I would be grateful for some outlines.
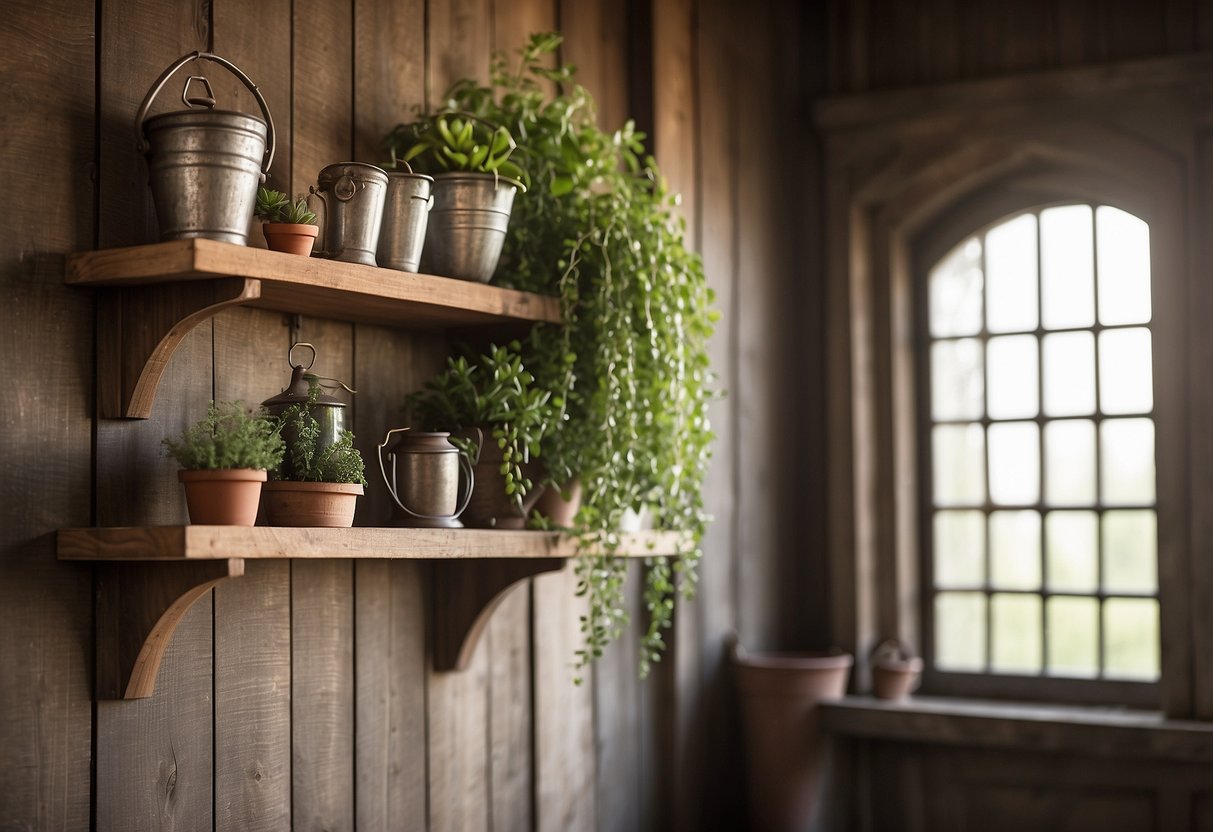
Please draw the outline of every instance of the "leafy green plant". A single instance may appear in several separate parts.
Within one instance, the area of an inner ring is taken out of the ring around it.
[[[178,440],[167,438],[163,441],[167,454],[173,457],[182,468],[192,470],[235,469],[275,469],[283,459],[284,445],[275,422],[262,411],[250,412],[242,402],[212,402],[208,406],[206,417],[183,431]]]
[[[418,172],[430,174],[454,171],[493,173],[521,180],[525,178],[522,169],[510,159],[517,146],[509,130],[468,113],[455,111],[442,111],[410,123],[398,125],[388,136],[385,142],[392,158],[389,167],[395,167],[397,163],[411,163]]]
[[[675,594],[692,597],[701,539],[708,520],[701,497],[712,437],[706,408],[714,393],[706,346],[717,318],[699,257],[687,249],[684,223],[676,214],[678,200],[670,191],[631,121],[611,132],[598,128],[593,97],[576,82],[572,67],[549,68],[543,64],[562,42],[558,33],[533,34],[513,71],[502,56],[495,56],[490,85],[461,80],[448,91],[445,107],[501,125],[520,138],[531,187],[526,199],[517,202],[495,283],[559,296],[565,326],[537,326],[527,344],[526,361],[541,387],[551,390],[559,413],[544,443],[544,461],[554,484],[579,475],[585,496],[577,520],[583,551],[605,551],[578,559],[579,591],[588,596],[590,612],[583,621],[584,644],[578,655],[579,669],[593,661],[624,627],[624,561],[609,554],[619,546],[617,531],[626,510],[650,506],[660,527],[690,532],[690,543],[672,563],[665,557],[649,558],[644,595],[649,623],[642,636],[640,671],[643,677],[665,648],[663,633],[672,621]]]
[[[489,428],[491,438],[503,452],[502,473],[505,480],[505,491],[519,508],[534,484],[522,467],[539,455],[542,441],[558,412],[551,400],[551,393],[536,386],[534,376],[525,368],[519,354],[520,344],[515,340],[506,346],[491,345],[488,353],[470,362],[465,357],[449,358],[446,371],[425,384],[424,389],[410,395],[406,402],[414,418],[427,430],[448,430],[483,426]],[[452,441],[474,462],[478,455],[477,443],[453,437]]]
[[[284,194],[275,190],[260,187],[257,194],[255,209],[255,215],[266,222],[298,224],[315,224],[316,214],[309,210],[305,197],[299,197],[294,203]]]
[[[286,452],[291,464],[290,478],[299,481],[360,484],[367,487],[364,459],[353,444],[354,433],[343,429],[337,441],[325,447],[321,447],[321,431],[319,423],[312,414],[311,407],[316,404],[320,386],[315,384],[310,387],[308,401],[291,405],[279,417],[282,432],[288,437]]]

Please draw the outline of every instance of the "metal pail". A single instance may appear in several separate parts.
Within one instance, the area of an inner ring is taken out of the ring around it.
[[[136,115],[135,128],[139,150],[147,156],[149,175],[162,240],[201,237],[245,245],[259,185],[271,165],[274,152],[274,128],[266,102],[255,85],[236,65],[212,53],[194,52],[181,57],[160,76],[148,92]],[[209,81],[202,75],[188,77],[180,95],[189,109],[146,118],[151,105],[170,77],[188,62],[196,59],[209,60],[229,70],[251,91],[261,109],[265,120],[240,112],[217,110]],[[189,95],[190,85],[197,80],[205,87],[205,94]]]
[[[396,428],[388,431],[378,449],[380,468],[384,482],[399,512],[393,511],[393,525],[415,528],[463,528],[458,518],[467,506],[474,487],[474,474],[470,462],[448,439],[450,433],[412,431],[407,428]],[[462,471],[465,485],[464,497],[459,498],[459,479]],[[394,444],[391,437],[399,434]]]
[[[376,266],[375,254],[379,239],[388,181],[388,174],[378,167],[363,163],[338,163],[327,166],[320,171],[313,193],[321,199],[324,207],[324,250],[320,255],[337,260]]]
[[[433,203],[432,193],[433,177],[407,172],[388,171],[387,192],[377,252],[378,265],[408,272],[418,272],[425,240],[428,215]]]
[[[501,253],[516,192],[523,190],[522,184],[511,178],[482,173],[448,173],[435,176],[433,208],[430,213],[425,247],[422,256],[421,270],[426,273],[488,283],[496,268]]]

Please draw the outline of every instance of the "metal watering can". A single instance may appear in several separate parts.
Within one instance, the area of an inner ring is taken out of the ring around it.
[[[274,127],[266,102],[254,83],[233,63],[212,53],[196,51],[183,56],[164,71],[149,90],[136,115],[134,127],[138,149],[147,156],[151,185],[162,241],[200,237],[244,245],[253,214],[258,184],[264,181],[274,156]],[[244,113],[217,109],[210,82],[202,75],[190,75],[180,96],[187,109],[146,118],[152,103],[169,79],[188,62],[198,59],[215,62],[235,75],[253,93],[265,120]],[[189,94],[194,81],[205,87],[205,94]]]
[[[298,342],[291,347],[287,357],[292,369],[291,379],[286,389],[261,403],[272,417],[280,417],[289,408],[297,404],[307,404],[312,387],[342,388],[352,393],[356,392],[336,379],[323,378],[308,372],[316,359],[316,348],[308,342]],[[318,454],[338,441],[346,426],[346,403],[334,395],[318,392],[317,400],[308,408],[311,416],[317,420],[320,432],[315,449]],[[311,358],[306,365],[294,362],[293,357],[294,350],[301,347],[311,350]],[[289,452],[279,471],[280,476],[290,479],[293,474]],[[283,437],[289,448],[294,442],[293,428],[284,426]]]
[[[403,514],[393,512],[394,525],[416,528],[462,528],[463,524],[458,519],[467,506],[473,492],[474,476],[470,461],[448,439],[450,433],[410,431],[407,427],[388,430],[378,450],[381,474],[393,501]],[[461,501],[458,496],[460,469],[466,477],[466,492]],[[388,448],[395,434],[400,438]],[[385,448],[391,465],[384,461]]]

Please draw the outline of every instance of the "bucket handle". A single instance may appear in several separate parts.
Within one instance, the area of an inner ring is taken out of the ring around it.
[[[409,515],[420,519],[435,520],[450,520],[458,518],[465,510],[472,495],[474,484],[474,473],[471,462],[464,453],[459,453],[459,464],[466,477],[467,486],[465,495],[453,515],[429,515],[413,511],[403,504],[399,498],[394,484],[395,464],[395,458],[393,453],[393,478],[388,478],[383,453],[393,434],[403,432],[407,432],[410,428],[396,428],[388,431],[384,438],[383,442],[378,445],[377,452],[382,477],[387,488],[396,505]]]
[[[272,163],[275,149],[275,130],[268,107],[258,88],[236,65],[224,58],[209,52],[194,51],[183,56],[165,70],[152,86],[139,108],[135,120],[136,146],[141,153],[147,153],[149,146],[143,128],[146,116],[155,98],[170,78],[187,63],[196,59],[207,60],[218,64],[229,70],[233,74],[248,88],[255,98],[265,118],[267,129],[267,146],[262,167],[261,182],[265,180]]]

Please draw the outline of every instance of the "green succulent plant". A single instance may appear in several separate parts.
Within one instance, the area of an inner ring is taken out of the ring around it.
[[[558,412],[549,392],[538,387],[533,376],[524,366],[519,352],[521,345],[515,341],[505,346],[492,345],[487,353],[470,362],[464,356],[449,358],[446,371],[425,384],[423,389],[407,397],[406,404],[413,418],[427,430],[448,430],[485,426],[490,428],[490,437],[484,441],[495,441],[503,454],[502,472],[506,492],[521,510],[523,499],[534,485],[522,467],[540,455],[542,441]],[[478,455],[476,443],[453,436],[452,440],[474,463]]]
[[[162,443],[168,455],[172,456],[182,468],[192,470],[235,469],[272,469],[277,467],[283,459],[284,445],[276,423],[261,410],[254,412],[247,410],[242,402],[216,402],[212,401],[208,406],[206,417],[183,431],[178,439],[165,438]]]
[[[316,216],[314,212],[310,211],[305,198],[301,196],[294,203],[284,194],[275,190],[264,188],[259,188],[257,196],[254,214],[265,222],[300,224],[315,224]]]
[[[386,138],[385,143],[391,155],[390,168],[402,163],[410,163],[417,172],[431,174],[455,171],[493,173],[522,181],[526,179],[523,170],[509,158],[518,147],[509,130],[502,126],[493,124],[472,114],[455,111],[442,111],[410,123],[398,125]]]
[[[558,296],[565,324],[537,326],[526,344],[525,360],[540,387],[550,390],[558,413],[544,440],[544,462],[552,482],[561,486],[574,474],[581,479],[584,498],[576,523],[585,551],[606,551],[603,555],[584,555],[578,560],[579,591],[588,596],[590,611],[581,624],[585,639],[576,661],[580,669],[596,659],[627,623],[624,600],[625,560],[609,555],[619,543],[617,531],[627,509],[652,508],[659,527],[690,532],[691,544],[674,558],[648,558],[644,596],[649,619],[642,635],[640,672],[643,677],[665,649],[663,634],[672,622],[676,595],[693,596],[701,541],[708,520],[701,497],[713,436],[707,417],[708,402],[716,395],[706,347],[717,317],[700,258],[688,249],[677,203],[644,146],[644,137],[630,121],[614,131],[598,127],[594,98],[576,82],[573,68],[543,65],[562,41],[558,33],[533,34],[513,69],[502,55],[494,56],[490,84],[460,80],[446,93],[446,110],[474,115],[519,137],[531,190],[515,205],[495,284]]]

